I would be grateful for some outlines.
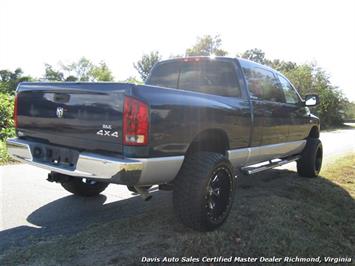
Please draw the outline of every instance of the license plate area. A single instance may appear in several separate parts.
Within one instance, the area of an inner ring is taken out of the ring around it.
[[[47,164],[63,168],[70,170],[74,170],[78,160],[79,154],[77,150],[70,149],[56,146],[44,144],[36,144],[31,146],[31,150],[33,161]]]

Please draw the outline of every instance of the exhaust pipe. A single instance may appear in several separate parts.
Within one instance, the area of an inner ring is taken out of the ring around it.
[[[142,187],[136,186],[134,186],[135,189],[140,196],[146,201],[150,200],[152,197],[149,192],[148,189]]]

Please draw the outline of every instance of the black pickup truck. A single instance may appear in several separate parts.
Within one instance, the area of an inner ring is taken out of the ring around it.
[[[173,190],[173,204],[177,217],[186,225],[200,231],[214,230],[225,221],[232,205],[236,179],[241,174],[249,175],[296,160],[299,176],[316,177],[320,171],[322,160],[322,145],[319,139],[319,119],[310,113],[308,106],[318,105],[319,99],[317,95],[307,95],[304,101],[294,87],[282,74],[270,68],[244,59],[220,57],[190,57],[163,61],[156,64],[144,85],[121,83],[21,83],[17,90],[14,114],[17,137],[7,141],[9,153],[16,159],[49,170],[48,180],[59,182],[67,191],[80,196],[94,196],[99,194],[111,183],[125,185],[145,199],[150,199],[149,188],[158,184],[160,189]]]

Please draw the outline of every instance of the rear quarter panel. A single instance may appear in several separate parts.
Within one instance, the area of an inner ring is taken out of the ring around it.
[[[208,129],[219,129],[224,131],[228,135],[230,149],[240,148],[248,146],[249,142],[251,122],[250,106],[247,99],[234,98],[166,88],[145,85],[132,88],[132,94],[138,98],[150,104],[150,131],[149,148],[144,155],[154,157],[179,155],[183,155],[187,150],[191,142],[198,134]],[[133,156],[136,154],[127,147],[124,154]],[[141,149],[141,155],[145,152]]]

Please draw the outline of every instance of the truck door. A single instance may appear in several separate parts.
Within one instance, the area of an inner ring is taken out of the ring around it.
[[[248,86],[251,101],[253,106],[254,116],[254,124],[253,128],[251,146],[256,146],[287,142],[288,136],[289,116],[286,111],[284,95],[276,77],[272,71],[257,64],[253,64],[245,61],[241,63]]]
[[[285,108],[290,120],[288,141],[295,141],[303,139],[307,136],[308,132],[309,112],[308,108],[303,104],[300,97],[290,82],[286,78],[279,74],[277,74],[279,80],[285,97]]]

